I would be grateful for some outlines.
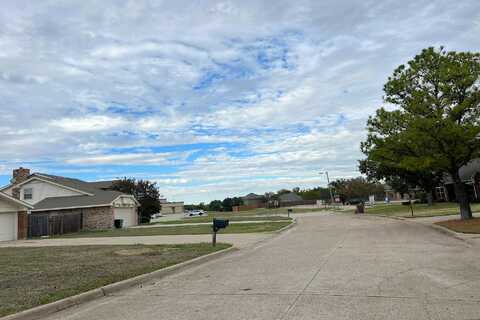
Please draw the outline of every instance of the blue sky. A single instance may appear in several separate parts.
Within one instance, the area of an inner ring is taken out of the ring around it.
[[[0,184],[7,184],[13,168],[23,166],[39,172],[69,176],[93,181],[129,176],[157,181],[162,193],[170,199],[198,202],[255,192],[260,193],[298,186],[304,188],[327,184],[318,171],[328,170],[332,178],[358,176],[357,161],[361,156],[358,143],[365,137],[365,121],[382,103],[382,86],[395,67],[407,61],[424,47],[445,45],[448,50],[480,51],[480,2],[475,0],[451,1],[276,1],[274,6],[271,1],[100,1],[7,1],[0,2]]]

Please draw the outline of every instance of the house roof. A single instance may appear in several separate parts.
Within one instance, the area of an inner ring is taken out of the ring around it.
[[[102,187],[106,185],[107,182],[103,181],[97,182],[88,182],[77,179],[40,173],[35,173],[30,176],[35,177],[36,176],[67,187],[82,191],[86,193],[92,193],[96,190],[102,189]],[[112,181],[109,181],[109,186],[112,186]]]
[[[21,200],[15,198],[5,193],[0,191],[0,199],[6,200],[6,201],[14,204],[17,206],[23,207],[28,209],[32,209],[33,207],[33,206]]]
[[[465,182],[472,182],[472,180],[475,174],[478,173],[480,174],[480,159],[474,159],[476,160],[472,160],[469,164],[460,168],[459,172],[461,180]],[[453,180],[449,175],[445,177],[444,182],[445,184],[449,184],[453,183]]]
[[[85,207],[106,206],[110,205],[116,198],[126,194],[116,191],[111,191],[97,190],[93,196],[84,195],[78,196],[54,197],[46,198],[39,202],[34,205],[33,211],[45,210],[49,210],[63,208],[78,208]]]
[[[117,180],[110,180],[108,181],[104,181],[88,182],[88,185],[91,187],[98,189],[102,189],[104,190],[111,189],[116,181]]]
[[[251,200],[262,199],[263,197],[263,196],[252,193],[249,193],[249,194],[243,197],[242,198],[242,199],[247,200]]]
[[[279,196],[280,201],[284,202],[288,202],[301,201],[303,200],[300,196],[292,192],[288,193],[286,193]]]

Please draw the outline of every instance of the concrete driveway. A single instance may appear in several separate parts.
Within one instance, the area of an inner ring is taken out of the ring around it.
[[[49,319],[177,319],[209,319],[452,319],[480,319],[480,246],[470,244],[440,233],[423,224],[412,222],[366,216],[318,214],[299,218],[297,226],[276,237],[206,264],[183,271],[138,288],[125,291],[54,315]]]

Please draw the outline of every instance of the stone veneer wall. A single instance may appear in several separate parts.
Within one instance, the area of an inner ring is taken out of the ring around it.
[[[104,207],[95,207],[89,208],[69,209],[58,210],[44,211],[36,211],[31,214],[47,214],[52,216],[57,215],[65,215],[75,213],[82,213],[82,230],[90,230],[109,229],[113,227],[114,221],[114,215],[113,208],[108,206]]]
[[[114,213],[112,207],[96,207],[92,208],[86,208],[82,209],[83,211],[83,229],[86,230],[111,229],[114,225]]]

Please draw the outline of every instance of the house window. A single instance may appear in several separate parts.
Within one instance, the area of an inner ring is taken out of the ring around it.
[[[31,188],[25,188],[24,190],[23,199],[25,200],[29,200],[33,199],[33,189]]]

